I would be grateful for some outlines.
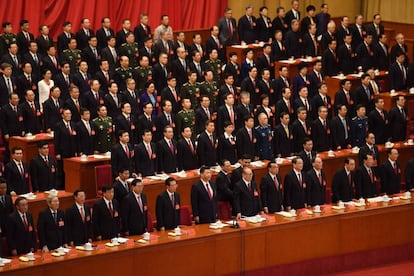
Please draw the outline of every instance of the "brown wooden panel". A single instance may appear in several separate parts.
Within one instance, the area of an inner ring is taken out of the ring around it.
[[[18,146],[23,148],[23,158],[22,160],[27,163],[30,163],[31,159],[38,154],[38,149],[37,145],[39,141],[48,141],[49,143],[53,143],[53,137],[48,135],[49,134],[40,133],[42,134],[37,134],[33,136],[35,138],[31,139],[28,139],[24,137],[20,137],[16,136],[10,137],[9,142],[9,146],[10,150],[14,147]]]

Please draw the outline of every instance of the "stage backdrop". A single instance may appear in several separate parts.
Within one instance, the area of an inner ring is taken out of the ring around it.
[[[45,24],[49,26],[51,30],[51,35],[56,39],[57,35],[62,32],[62,23],[65,21],[72,21],[72,32],[75,33],[79,30],[81,18],[90,18],[94,30],[101,28],[100,19],[107,16],[111,18],[112,28],[116,31],[120,30],[122,19],[129,18],[132,23],[132,29],[139,21],[139,17],[140,13],[144,12],[148,14],[150,20],[149,24],[153,31],[160,23],[160,18],[162,14],[167,14],[170,18],[170,24],[174,30],[187,30],[192,29],[207,28],[216,23],[218,18],[222,16],[224,9],[227,5],[227,0],[4,0],[0,2],[0,22],[9,21],[13,23],[13,32],[16,33],[20,31],[19,24],[20,19],[27,19],[30,23],[30,31],[37,37],[39,33],[39,26]]]

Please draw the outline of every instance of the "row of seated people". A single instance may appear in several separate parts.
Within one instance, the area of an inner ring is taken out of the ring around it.
[[[327,183],[322,159],[312,150],[312,143],[310,139],[305,146],[304,157],[297,157],[292,160],[292,170],[288,172],[283,180],[279,174],[279,165],[273,161],[267,163],[268,172],[260,181],[260,186],[255,183],[253,171],[250,167],[251,157],[245,154],[240,161],[241,166],[232,171],[230,160],[222,160],[221,169],[214,184],[211,180],[212,172],[207,166],[200,167],[200,179],[191,187],[191,202],[192,212],[195,223],[213,223],[218,217],[229,219],[232,213],[237,219],[264,213],[273,213],[285,210],[299,209],[325,204]],[[74,192],[75,203],[65,212],[59,209],[59,198],[50,194],[47,200],[48,207],[40,213],[37,223],[37,232],[41,251],[46,252],[62,246],[82,245],[93,240],[104,240],[123,235],[140,235],[148,230],[147,199],[143,192],[144,186],[141,179],[136,179],[129,183],[130,172],[128,168],[119,169],[115,184],[102,187],[102,198],[96,201],[92,210],[85,203],[85,194],[81,189]],[[394,195],[401,191],[401,169],[398,159],[398,149],[389,149],[386,161],[381,166],[376,158],[378,152],[367,147],[359,152],[362,159],[359,168],[355,169],[355,159],[346,158],[344,167],[337,170],[332,180],[332,202],[347,202],[354,199],[375,197],[380,194]],[[33,218],[28,209],[28,201],[22,197],[17,198],[15,202],[16,209],[13,213],[11,196],[7,194],[7,184],[5,179],[0,180],[1,220],[2,234],[6,236],[10,252],[3,253],[17,255],[36,250],[36,241]],[[166,190],[157,197],[156,204],[157,229],[161,231],[176,228],[180,223],[180,215],[181,203],[176,180],[169,177],[166,181]],[[413,188],[414,160],[410,160],[405,169],[406,185],[405,189],[410,192]],[[377,182],[381,182],[381,188],[377,189]],[[311,164],[310,168],[305,168],[305,163]]]

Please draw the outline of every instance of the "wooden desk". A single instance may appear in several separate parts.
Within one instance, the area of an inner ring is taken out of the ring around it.
[[[73,192],[77,189],[82,188],[85,192],[88,199],[96,197],[95,172],[95,166],[99,165],[108,164],[110,163],[110,157],[106,156],[102,156],[102,158],[96,158],[92,156],[88,156],[88,161],[81,161],[81,157],[75,157],[64,159],[65,183],[65,190],[69,192]]]
[[[238,45],[236,45],[226,46],[226,51],[227,59],[230,52],[234,52],[237,54],[238,58],[237,64],[238,62],[239,66],[245,59],[245,51],[248,49],[252,49],[254,54],[254,60],[256,60],[262,53],[262,47],[256,44],[249,44],[244,46]]]
[[[387,203],[369,204],[365,207],[347,207],[343,210],[335,211],[328,205],[322,207],[323,213],[309,215],[300,213],[295,218],[285,218],[279,215],[268,215],[269,220],[258,224],[242,223],[240,229],[224,228],[220,230],[210,230],[207,225],[182,227],[183,235],[179,237],[170,237],[165,231],[152,233],[153,240],[146,244],[129,242],[114,248],[103,247],[104,242],[98,242],[98,249],[90,252],[79,251],[72,249],[67,255],[60,257],[51,257],[49,253],[42,254],[37,252],[38,259],[33,262],[21,263],[15,257],[11,263],[0,268],[0,273],[5,272],[9,275],[68,275],[72,275],[76,267],[76,275],[108,275],[112,273],[123,275],[232,275],[257,275],[258,271],[266,272],[271,275],[276,266],[310,260],[322,257],[333,257],[342,258],[343,265],[352,268],[352,264],[346,264],[344,254],[356,253],[366,250],[372,250],[401,245],[414,242],[414,225],[411,220],[414,209],[414,200],[400,200]],[[308,267],[307,271],[312,272],[319,268]],[[133,240],[141,238],[134,235]],[[104,265],[107,261],[111,265]],[[390,257],[394,254],[391,250]]]
[[[322,59],[320,58],[322,57],[314,57],[310,59],[303,58],[305,59],[303,59],[299,58],[291,61],[282,60],[275,63],[275,78],[279,77],[279,69],[282,65],[287,67],[289,71],[289,80],[291,85],[293,85],[293,80],[295,76],[299,73],[298,66],[300,63],[305,62],[308,67],[312,67],[315,62]]]
[[[9,145],[10,151],[14,147],[18,146],[23,148],[23,162],[30,163],[31,159],[38,154],[38,148],[37,146],[38,142],[43,141],[47,141],[50,143],[48,144],[53,144],[53,138],[50,134],[40,133],[32,136],[35,138],[29,139],[25,137],[14,136],[10,137],[9,141]]]
[[[326,76],[324,80],[328,87],[328,95],[332,98],[330,99],[334,99],[336,93],[341,87],[340,83],[343,78],[335,77],[330,77]],[[376,79],[381,82],[381,87],[382,91],[389,91],[389,87],[388,72],[384,71],[380,71],[378,76],[376,76]],[[360,77],[358,77],[354,75],[345,75],[344,78],[351,81],[352,85],[351,90],[353,91],[358,88],[361,83],[360,81]]]
[[[25,275],[29,273],[33,276],[42,275],[73,275],[75,270],[77,275],[185,275],[210,275],[235,274],[242,270],[240,247],[242,243],[240,230],[227,228],[219,230],[210,230],[207,225],[200,225],[189,228],[182,227],[183,232],[190,230],[194,233],[184,234],[179,237],[171,237],[165,232],[158,232],[153,235],[155,239],[146,244],[132,242],[111,248],[105,247],[103,242],[98,243],[100,249],[89,252],[73,250],[64,257],[51,257],[49,253],[45,254],[37,253],[39,259],[33,262],[22,263],[17,260],[13,263],[0,268],[0,273],[5,272],[9,275]],[[135,241],[141,237],[134,236]]]
[[[29,212],[31,212],[33,217],[34,222],[35,226],[37,224],[38,216],[40,212],[47,208],[47,204],[46,200],[48,196],[48,194],[43,192],[38,192],[33,194],[37,195],[35,199],[28,199],[29,208]],[[65,211],[70,206],[74,203],[73,197],[73,193],[64,191],[58,191],[59,204],[59,208]],[[13,202],[14,202],[18,196],[12,196]]]

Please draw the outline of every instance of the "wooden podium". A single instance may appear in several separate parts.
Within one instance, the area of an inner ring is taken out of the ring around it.
[[[38,142],[43,141],[47,141],[50,143],[48,144],[53,144],[53,136],[49,134],[43,133],[38,133],[40,134],[33,135],[32,138],[22,137],[18,136],[14,136],[10,137],[9,141],[9,145],[10,151],[14,147],[18,146],[23,148],[23,162],[29,163],[32,158],[38,154],[38,148],[37,146]]]

